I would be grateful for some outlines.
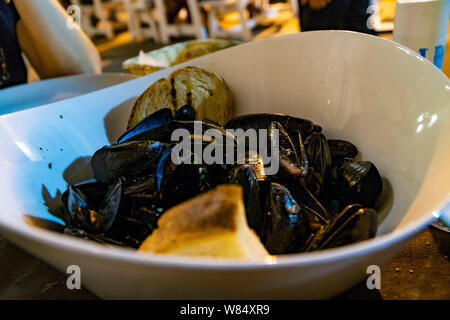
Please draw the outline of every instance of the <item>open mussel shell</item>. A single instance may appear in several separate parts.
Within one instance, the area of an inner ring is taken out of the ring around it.
[[[356,242],[373,238],[376,234],[378,223],[378,213],[373,209],[369,208],[365,208],[357,204],[347,206],[336,218],[335,218],[331,224],[318,231],[310,241],[304,251],[311,251],[329,248],[333,248]]]
[[[91,165],[95,178],[102,183],[109,184],[119,178],[127,180],[131,179],[149,172],[153,172],[164,150],[171,149],[170,145],[164,144],[157,141],[152,141],[147,140],[143,141],[132,141],[101,148],[95,153],[91,160]]]
[[[195,109],[190,105],[186,105],[182,107],[174,114],[174,115],[173,119],[176,120],[189,121],[193,121],[197,120],[196,113]]]
[[[244,201],[246,212],[247,221],[250,228],[251,228],[261,237],[262,226],[264,217],[261,205],[261,200],[260,198],[261,192],[255,170],[252,165],[240,165],[231,168],[230,179],[229,183],[241,185],[243,189]]]
[[[168,108],[163,108],[153,113],[148,116],[131,128],[120,137],[119,138],[117,143],[122,143],[141,135],[146,132],[153,130],[171,122],[173,118],[172,111]]]
[[[278,254],[299,252],[306,241],[310,234],[309,226],[303,215],[302,210],[290,193],[287,188],[277,183],[271,183],[267,199],[266,209],[264,217],[263,232],[262,240],[266,248],[270,254]]]
[[[294,145],[293,141],[286,131],[280,123],[275,121],[270,124],[269,131],[269,137],[268,141],[274,141],[274,135],[278,132],[279,150],[279,163],[280,167],[279,174],[280,178],[286,177],[288,178],[294,176],[305,176],[307,172],[308,168],[308,160],[304,151],[303,145],[301,149],[300,147],[300,152],[298,153]],[[301,137],[300,133],[294,136],[299,138],[299,143],[302,143]]]
[[[90,202],[99,204],[103,199],[107,189],[108,185],[100,182],[95,179],[88,179],[75,184],[71,185],[73,189],[77,189],[78,190],[89,197]],[[69,187],[62,195],[61,199],[64,205],[67,206],[69,193]]]
[[[357,148],[353,144],[349,142],[344,140],[340,140],[330,139],[331,140],[327,140],[331,155],[333,165],[342,161],[346,158],[355,158],[358,152]]]
[[[258,130],[263,129],[269,130],[274,122],[278,122],[289,136],[291,139],[298,156],[302,159],[301,152],[301,146],[298,141],[300,136],[300,140],[305,140],[314,129],[314,125],[311,121],[304,119],[275,113],[273,114],[265,113],[267,114],[254,114],[238,116],[229,121],[225,126],[226,129],[241,129],[245,130],[252,129]]]
[[[234,118],[228,122],[225,126],[226,129],[236,129],[240,128],[246,130],[251,128],[256,130],[261,129],[267,129],[272,122],[279,122],[288,133],[295,131],[299,131],[305,139],[312,131],[314,127],[312,122],[308,120],[294,117],[282,114],[272,113],[274,114],[266,113],[261,114],[252,114],[239,116]]]
[[[79,227],[93,233],[104,233],[112,226],[119,211],[122,194],[122,188],[120,180],[117,183],[107,186],[100,183],[89,182],[86,188],[82,183],[76,186],[69,186],[66,197],[65,195],[62,201],[66,201],[67,209],[70,215],[72,225]],[[93,189],[94,185],[98,188],[95,191],[89,192]],[[99,192],[103,192],[103,197],[99,198]]]
[[[279,182],[282,183],[289,189],[292,195],[298,204],[303,208],[307,214],[310,225],[325,225],[331,222],[332,217],[325,207],[322,204],[315,195],[311,192],[307,186],[307,182],[305,178],[297,178],[295,179],[290,179],[283,181]]]
[[[291,159],[298,164],[299,160],[298,155],[293,144],[291,137],[287,133],[283,127],[279,122],[273,121],[275,122],[270,123],[269,128],[269,134],[268,139],[269,137],[269,142],[274,139],[274,135],[278,129],[279,152],[280,157],[287,157]]]
[[[101,217],[98,222],[93,224],[98,227],[99,232],[104,232],[110,228],[114,222],[120,208],[120,204],[122,196],[122,185],[120,179],[117,183],[109,186],[102,202],[99,207],[98,211]]]

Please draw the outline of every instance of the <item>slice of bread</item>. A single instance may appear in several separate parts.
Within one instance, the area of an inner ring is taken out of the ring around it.
[[[226,83],[223,79],[214,73],[197,67],[189,66],[175,71],[166,79],[160,79],[147,89],[139,98],[135,104],[131,113],[128,124],[128,129],[135,125],[147,116],[160,109],[168,107],[175,113],[180,108],[189,103],[196,110],[198,120],[209,119],[217,122],[223,125],[231,119],[233,112],[233,100],[231,92]]]
[[[163,215],[158,222],[158,228],[140,245],[139,252],[149,252],[157,254],[167,254],[189,256],[201,256],[221,258],[258,259],[269,257],[268,253],[253,230],[248,227],[242,196],[242,187],[235,185],[221,185],[215,189],[199,195],[168,210]]]

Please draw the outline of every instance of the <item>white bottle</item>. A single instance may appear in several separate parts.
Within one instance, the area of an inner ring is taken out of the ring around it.
[[[396,10],[394,26],[393,40],[417,52],[422,56],[430,60],[440,69],[442,68],[450,10],[450,0],[397,0]]]

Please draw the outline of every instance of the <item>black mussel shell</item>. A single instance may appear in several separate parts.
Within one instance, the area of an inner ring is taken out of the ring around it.
[[[98,229],[100,232],[104,232],[108,230],[112,226],[119,211],[122,195],[122,185],[119,179],[117,184],[110,185],[100,206],[98,210],[101,220],[94,225],[98,225]]]
[[[331,153],[327,141],[325,137],[322,133],[317,132],[313,132],[308,137],[305,142],[306,155],[309,161],[309,165],[313,168],[315,172],[320,174],[322,178],[325,178],[328,173],[330,167],[332,162]]]
[[[299,252],[305,243],[310,234],[307,222],[303,217],[302,210],[290,193],[288,189],[281,185],[276,183],[271,183],[268,195],[263,228],[263,243],[270,254],[278,254]]]
[[[154,221],[154,226],[149,223],[141,216],[135,216],[131,217],[119,215],[113,225],[104,235],[108,237],[133,248],[138,248],[141,244],[153,231],[156,227],[156,223]],[[160,217],[156,213],[148,215],[154,215],[156,221]],[[142,210],[138,212],[142,214]]]
[[[347,141],[343,140],[335,140],[331,139],[327,141],[329,142],[328,143],[331,154],[332,162],[334,164],[338,163],[342,161],[346,158],[355,158],[358,152],[357,148],[351,143]]]
[[[108,185],[101,183],[94,179],[89,179],[70,186],[62,195],[61,199],[62,203],[62,210],[57,211],[60,213],[57,217],[64,221],[66,227],[72,226],[76,223],[71,216],[69,212],[68,207],[69,192],[74,192],[75,189],[81,194],[81,198],[86,200],[83,201],[87,203],[87,198],[89,199],[89,203],[91,203],[98,207],[104,197],[108,187]],[[75,225],[79,226],[80,222]]]
[[[159,206],[165,210],[173,206],[191,198],[198,194],[200,190],[200,174],[199,166],[195,164],[191,164],[183,163],[177,164],[172,161],[171,151],[167,150],[160,159],[156,172],[156,177],[159,202]]]
[[[299,139],[304,140],[314,129],[314,125],[311,121],[282,114],[278,114],[254,114],[239,116],[234,118],[228,122],[225,126],[226,129],[242,129],[244,130],[253,129],[257,130],[262,129],[270,129],[272,122],[279,122],[291,139],[294,145],[296,151],[301,161],[303,158],[300,151],[302,146],[299,142]]]
[[[64,234],[76,237],[87,240],[91,240],[99,243],[104,245],[113,246],[129,247],[129,245],[119,241],[113,239],[102,234],[96,234],[87,232],[84,230],[74,227],[67,227],[69,228],[65,228],[63,232]]]
[[[294,180],[292,181],[287,181],[285,184],[298,204],[303,208],[307,217],[308,222],[313,229],[316,229],[322,225],[326,225],[330,223],[332,218],[330,214],[322,204],[312,193],[312,192],[305,187],[305,182],[301,180],[299,181]]]
[[[154,171],[161,156],[163,151],[170,148],[172,146],[158,142],[145,140],[147,141],[132,141],[99,149],[94,155],[91,160],[91,164],[94,176],[98,181],[107,184],[111,183],[118,178],[128,180],[144,174]]]
[[[293,160],[295,163],[299,163],[299,159],[291,138],[284,129],[282,125],[278,122],[274,121],[275,122],[270,123],[269,130],[269,140],[272,140],[274,138],[273,135],[275,132],[275,130],[278,130],[279,149],[279,153],[280,157],[287,157]]]
[[[315,196],[319,196],[321,193],[323,189],[323,179],[321,174],[316,172],[315,172],[314,168],[310,167],[309,169],[308,167],[307,175],[301,180],[306,189],[307,189]]]
[[[111,227],[115,220],[120,208],[120,203],[122,195],[122,186],[120,180],[116,183],[106,187],[100,183],[94,184],[99,188],[94,192],[88,193],[95,186],[91,181],[86,188],[82,184],[77,186],[69,186],[67,193],[67,200],[64,197],[63,201],[67,201],[67,207],[69,213],[71,218],[71,225],[81,228],[94,233],[103,233]],[[98,192],[103,192],[103,197],[99,202]]]
[[[155,173],[150,173],[150,174],[138,176],[132,179],[127,180],[123,185],[123,192],[124,196],[128,196],[143,193],[152,194],[156,192],[156,180]]]
[[[184,129],[187,135],[189,134],[192,138],[197,137],[197,139],[208,142],[217,136],[221,136],[224,141],[235,141],[234,136],[228,133],[221,127],[214,124],[202,121],[172,120],[172,121],[154,129],[143,132],[129,139],[137,141],[142,140],[148,140],[159,141],[165,143],[171,143],[178,142],[177,139],[182,139],[182,137],[176,136],[173,135],[175,130],[180,129]]]
[[[338,199],[341,200],[341,204],[347,205],[351,203],[358,203],[366,207],[373,207],[381,193],[382,187],[382,179],[377,169],[374,164],[368,161],[363,161],[357,162],[351,159],[345,159],[339,168],[337,173]]]
[[[194,108],[190,105],[186,105],[182,107],[174,114],[173,120],[191,121],[195,121],[196,119],[196,112]]]
[[[286,172],[293,170],[288,176],[294,177],[298,175],[298,174],[303,177],[307,175],[310,167],[308,158],[306,154],[305,146],[303,143],[303,139],[301,133],[298,131],[293,131],[290,135],[292,138],[292,142],[296,151],[297,149],[297,160],[295,164],[296,169],[292,169],[294,168],[293,164],[288,162],[286,157],[280,157],[280,166],[281,172],[285,171]]]
[[[280,168],[279,175],[281,179],[284,176],[288,178],[292,176],[302,176],[306,175],[308,168],[308,161],[304,152],[297,153],[297,151],[291,138],[284,129],[279,122],[271,122],[269,129],[269,137],[268,141],[273,141],[275,132],[278,130],[279,149],[279,162]],[[301,135],[297,135],[300,140],[297,142],[302,143],[301,139]]]
[[[254,169],[251,165],[240,165],[231,169],[231,178],[229,182],[231,184],[237,184],[242,186],[243,190],[243,197],[248,225],[261,237],[262,226],[264,217],[261,205],[260,195],[261,193],[256,173]]]
[[[228,173],[227,175],[228,170],[227,166],[223,164],[212,164],[210,165],[204,164],[198,165],[198,169],[200,174],[199,188],[199,192],[204,192],[214,188],[219,185],[227,183],[228,179]]]
[[[128,130],[119,138],[117,143],[122,143],[141,135],[146,132],[160,127],[171,122],[173,118],[172,111],[168,108],[163,108],[151,114],[138,123],[133,127]]]
[[[268,113],[264,114],[252,114],[239,116],[234,118],[228,122],[225,126],[226,129],[236,129],[240,128],[246,130],[251,128],[256,130],[261,129],[267,129],[272,122],[279,122],[288,133],[295,131],[299,131],[303,137],[307,137],[313,130],[313,124],[311,121],[282,114],[271,114]]]
[[[85,195],[87,195],[92,203],[99,204],[103,199],[107,189],[108,185],[100,182],[95,179],[89,179],[84,181],[83,181],[73,185],[72,184],[72,188],[79,190]],[[62,195],[61,199],[64,205],[67,206],[67,204],[69,193],[69,187]]]
[[[127,228],[121,228],[120,223],[126,223],[129,229],[132,225],[139,231],[135,234],[143,234],[150,235],[157,226],[157,222],[163,211],[162,208],[158,207],[159,203],[157,193],[147,193],[143,192],[141,193],[135,194],[128,196],[124,196],[118,218],[112,229],[116,234],[120,234],[121,229],[123,233]],[[127,236],[133,238],[133,234]]]
[[[310,241],[305,250],[306,251],[313,251],[328,248],[332,248],[372,238],[375,236],[378,225],[378,215],[376,211],[370,208],[365,208],[358,204],[354,204],[346,207],[334,220],[329,226],[321,228]]]

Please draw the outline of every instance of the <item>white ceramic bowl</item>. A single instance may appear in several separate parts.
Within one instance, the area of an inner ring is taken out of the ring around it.
[[[4,114],[56,102],[66,99],[71,98],[94,91],[137,78],[133,75],[124,73],[104,73],[102,74],[84,74],[62,77],[19,85],[0,90],[0,114]]]
[[[251,263],[163,256],[138,255],[132,250],[109,248],[33,227],[24,222],[24,214],[49,218],[44,200],[49,204],[58,190],[64,191],[68,182],[82,176],[84,160],[100,147],[116,139],[125,128],[130,109],[137,96],[156,80],[171,73],[170,69],[69,100],[0,117],[0,176],[2,181],[0,196],[0,230],[9,240],[64,272],[69,265],[80,265],[83,285],[103,298],[327,298],[339,293],[362,280],[369,265],[379,265],[397,253],[411,237],[429,224],[435,212],[445,204],[449,197],[450,165],[450,117],[450,82],[437,68],[408,49],[383,39],[350,32],[311,32],[249,43],[197,59],[188,63],[208,68],[225,77],[236,98],[237,113],[280,112],[308,118],[323,126],[328,137],[348,139],[358,146],[364,159],[369,159],[376,164],[385,179],[384,203],[379,209],[382,219],[377,238],[344,247],[312,253],[281,256],[269,260]],[[79,173],[73,173],[78,166]]]

